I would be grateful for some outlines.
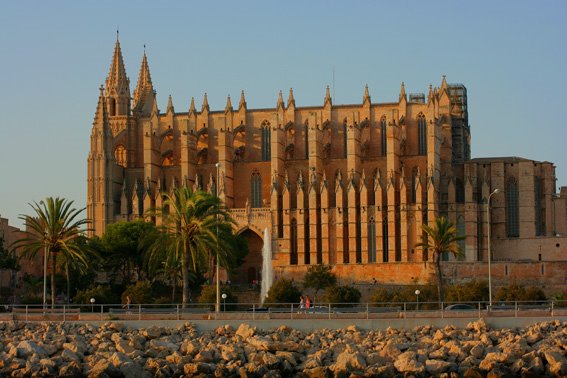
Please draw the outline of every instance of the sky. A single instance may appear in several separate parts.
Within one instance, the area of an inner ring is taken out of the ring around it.
[[[557,186],[567,186],[566,122],[562,112],[567,109],[567,2],[559,0],[525,1],[332,1],[119,1],[49,1],[3,1],[0,17],[0,216],[9,219],[11,225],[21,226],[20,214],[32,214],[30,203],[55,195],[74,201],[77,208],[86,206],[86,176],[90,136],[99,90],[108,73],[118,29],[126,69],[133,94],[145,46],[160,109],[165,110],[170,93],[177,112],[186,112],[193,96],[199,109],[206,91],[211,110],[224,110],[228,94],[237,104],[241,89],[245,91],[248,108],[275,107],[279,90],[286,96],[292,86],[297,106],[322,105],[327,84],[333,87],[334,104],[360,103],[367,83],[373,103],[397,101],[402,80],[408,93],[428,91],[429,85],[439,86],[443,74],[449,83],[462,83],[467,87],[472,157],[519,156],[540,161],[552,161],[556,166]]]

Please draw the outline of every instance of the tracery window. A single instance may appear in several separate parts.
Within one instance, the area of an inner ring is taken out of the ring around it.
[[[368,262],[371,263],[375,263],[376,261],[376,225],[375,220],[372,216],[368,224]]]
[[[535,220],[536,236],[545,236],[545,227],[543,203],[544,183],[543,179],[535,178],[534,188],[535,200]]]
[[[515,178],[510,178],[507,183],[506,192],[506,201],[507,209],[506,207],[507,217],[506,217],[507,235],[509,237],[519,237],[519,215],[518,186],[517,182]]]
[[[343,124],[343,157],[346,158],[347,156],[347,127],[346,120]]]
[[[262,161],[271,161],[271,131],[269,122],[264,121],[261,126],[261,145]]]
[[[305,159],[309,159],[309,135],[308,137],[309,127],[307,123],[305,125]]]
[[[382,245],[383,253],[382,260],[383,262],[387,262],[389,261],[388,252],[389,245],[388,244],[388,223],[387,219],[383,219],[382,224]],[[386,208],[385,211],[387,211]]]
[[[460,178],[457,178],[455,183],[456,197],[456,202],[461,204],[465,202],[465,190],[463,182]]]
[[[381,152],[384,157],[387,153],[387,136],[386,117],[382,117],[380,122],[381,142]]]
[[[425,117],[423,113],[419,113],[417,121],[418,121],[418,155],[426,155],[427,153],[427,123]]]
[[[262,182],[261,177],[258,171],[253,171],[251,178],[251,208],[258,208],[262,206]]]
[[[290,265],[297,265],[298,261],[297,228],[297,222],[295,218],[291,220],[290,235]]]

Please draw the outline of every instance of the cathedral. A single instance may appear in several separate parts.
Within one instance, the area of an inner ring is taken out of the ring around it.
[[[442,256],[455,270],[446,274],[473,276],[485,272],[487,258],[500,262],[493,267],[502,279],[518,270],[515,261],[565,261],[567,227],[565,223],[567,190],[556,193],[554,164],[516,157],[471,158],[471,130],[468,119],[467,90],[463,84],[449,84],[444,76],[438,86],[430,85],[426,93],[407,93],[402,82],[399,94],[384,102],[373,102],[366,86],[359,104],[334,104],[328,86],[319,106],[297,106],[291,88],[285,101],[281,90],[272,109],[249,109],[243,91],[237,103],[228,97],[224,110],[211,110],[205,93],[199,110],[193,98],[186,111],[176,112],[170,95],[165,112],[159,111],[145,51],[133,96],[125,69],[119,41],[117,39],[106,85],[101,87],[91,135],[91,144],[88,159],[88,187],[87,210],[94,235],[102,235],[109,223],[142,218],[148,209],[161,206],[164,193],[181,186],[205,190],[219,196],[232,214],[239,232],[248,239],[250,253],[231,281],[245,283],[261,279],[263,243],[270,243],[275,276],[300,277],[314,264],[330,264],[340,279],[355,282],[411,283],[429,281],[432,270],[432,256],[416,246],[422,235],[422,225],[444,214],[466,238],[461,243],[462,257]]]

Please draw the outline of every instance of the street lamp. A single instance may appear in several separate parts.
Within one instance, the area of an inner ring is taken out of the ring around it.
[[[224,310],[222,311],[226,312],[226,301],[227,295],[228,294],[224,293],[222,295]]]
[[[94,308],[95,298],[90,298],[91,308],[91,309],[94,314]]]
[[[488,222],[487,231],[487,239],[488,261],[488,275],[489,297],[489,309],[493,308],[492,307],[492,295],[491,272],[491,258],[492,260],[491,251],[491,230],[490,207],[490,201],[492,196],[500,192],[501,191],[497,188],[492,191],[488,197],[487,206],[487,224]]]
[[[216,221],[217,219],[216,228],[216,245],[217,249],[216,264],[216,301],[215,312],[218,313],[220,312],[220,276],[219,253],[219,234],[218,223],[219,219],[218,218],[219,214],[218,213],[219,209],[217,206],[217,210]],[[217,176],[215,188],[216,190],[216,195],[218,200],[217,205],[220,206],[219,187],[219,174],[220,162],[216,163]]]
[[[419,311],[419,300],[420,290],[418,289],[416,289],[414,293],[415,293],[416,297],[416,311]]]

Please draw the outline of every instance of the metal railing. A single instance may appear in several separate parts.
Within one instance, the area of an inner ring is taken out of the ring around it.
[[[178,303],[172,304],[132,304],[128,306],[121,304],[76,304],[48,306],[36,305],[0,305],[0,320],[39,321],[97,321],[120,320],[215,320],[298,319],[393,319],[424,318],[470,318],[493,317],[548,317],[567,316],[567,301],[547,300],[545,301],[519,301],[499,302],[490,307],[488,302],[391,302],[369,303],[318,303],[308,308],[301,307],[296,303],[259,304],[255,303],[222,303],[219,313],[214,311],[215,304],[188,304],[184,306]]]

